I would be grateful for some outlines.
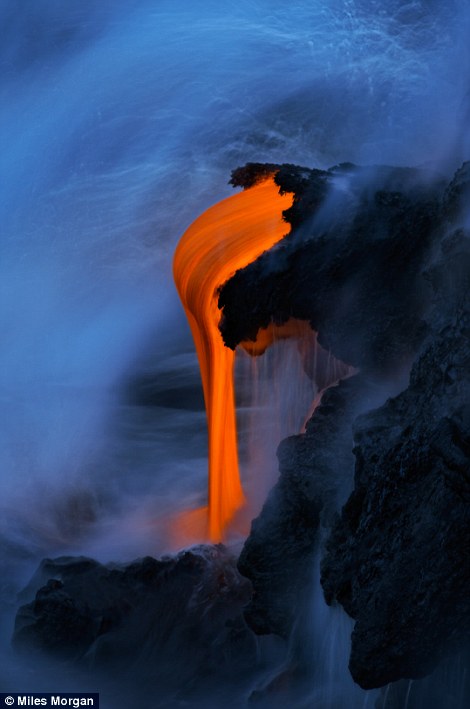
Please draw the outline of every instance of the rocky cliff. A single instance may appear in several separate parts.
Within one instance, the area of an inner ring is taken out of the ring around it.
[[[470,168],[465,163],[448,186],[435,175],[416,170],[339,166],[325,172],[280,165],[276,178],[281,189],[295,191],[294,206],[284,216],[293,229],[284,242],[238,273],[220,290],[219,304],[223,309],[221,328],[226,343],[232,347],[272,320],[280,324],[292,316],[310,321],[321,343],[336,356],[360,369],[359,375],[326,392],[305,433],[283,442],[279,447],[280,479],[251,530],[238,566],[254,585],[254,594],[245,616],[256,632],[289,633],[307,590],[305,563],[310,566],[321,523],[329,529],[322,564],[322,581],[328,603],[339,602],[356,621],[349,667],[355,680],[365,688],[377,687],[402,678],[418,678],[430,672],[444,657],[468,647],[470,572],[468,557],[469,541],[470,422],[469,395],[469,285],[470,273],[468,219]],[[333,522],[332,508],[340,502],[344,489],[355,485],[339,517]],[[234,173],[235,185],[252,180],[255,166]]]
[[[221,332],[228,347],[256,337],[258,328],[293,317],[310,322],[322,347],[344,363],[357,367],[357,373],[326,390],[304,433],[283,440],[279,448],[280,478],[255,521],[237,564],[251,585],[238,574],[233,557],[221,546],[203,547],[160,561],[148,558],[124,567],[102,565],[87,559],[46,560],[29,586],[30,601],[18,612],[14,640],[17,649],[35,648],[74,662],[124,669],[129,657],[155,667],[151,676],[184,696],[213,673],[249,673],[260,665],[259,645],[254,633],[292,637],[292,628],[301,621],[310,597],[314,555],[321,548],[322,582],[327,603],[339,603],[355,621],[350,662],[352,677],[364,688],[379,687],[403,678],[418,678],[431,672],[442,659],[464,653],[469,646],[469,607],[470,387],[469,302],[470,280],[469,217],[470,165],[465,163],[449,184],[438,175],[423,170],[340,165],[328,170],[251,164],[234,172],[232,184],[247,187],[272,172],[281,190],[295,193],[294,205],[284,215],[292,230],[282,242],[238,273],[220,288]],[[380,707],[395,708],[409,693],[409,686],[400,684],[382,696]]]

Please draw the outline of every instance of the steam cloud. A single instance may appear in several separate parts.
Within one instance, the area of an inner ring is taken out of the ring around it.
[[[0,393],[4,424],[0,435],[2,540],[10,590],[29,575],[39,556],[62,549],[88,551],[104,558],[159,551],[151,518],[155,511],[194,502],[204,495],[205,465],[204,418],[200,401],[189,411],[182,403],[160,406],[157,416],[129,404],[122,393],[131,371],[154,377],[158,402],[169,379],[176,391],[197,386],[197,367],[185,319],[171,280],[171,258],[177,240],[188,224],[209,205],[231,193],[226,185],[231,169],[248,161],[296,163],[323,168],[343,161],[413,165],[431,164],[449,175],[470,153],[470,8],[466,2],[345,0],[286,3],[282,0],[240,0],[236,3],[132,0],[70,2],[25,0],[3,0],[0,9],[0,117],[3,130],[0,207],[2,233]],[[189,444],[183,453],[177,439],[190,430]]]

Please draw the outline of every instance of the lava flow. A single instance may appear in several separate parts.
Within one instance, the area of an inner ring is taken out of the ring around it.
[[[239,475],[233,372],[235,353],[224,345],[218,326],[221,314],[217,304],[219,287],[237,270],[247,265],[285,236],[289,228],[282,218],[282,211],[292,206],[293,196],[289,194],[280,195],[272,176],[248,189],[232,196],[211,207],[193,222],[181,238],[175,253],[173,268],[176,285],[187,315],[196,347],[202,379],[208,426],[209,450],[209,473],[207,535],[211,541],[220,541],[227,525],[245,501]]]

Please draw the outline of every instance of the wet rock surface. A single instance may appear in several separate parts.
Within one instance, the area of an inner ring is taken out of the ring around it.
[[[288,638],[298,612],[310,599],[315,550],[320,524],[327,524],[338,504],[338,497],[349,491],[354,467],[351,425],[360,410],[364,410],[374,391],[373,384],[355,376],[326,391],[314,416],[308,423],[306,433],[287,438],[280,445],[278,451],[280,479],[268,496],[261,515],[252,523],[252,528],[239,559],[238,567],[241,573],[249,577],[253,584],[255,592],[245,612],[248,623],[258,633],[275,633]]]
[[[350,667],[354,679],[365,688],[376,687],[403,677],[414,678],[428,674],[441,658],[463,649],[470,635],[469,599],[470,595],[470,564],[468,558],[470,542],[470,252],[467,240],[462,233],[432,271],[432,278],[436,285],[438,302],[433,310],[433,331],[411,371],[409,387],[382,407],[359,418],[354,425],[356,465],[355,487],[328,542],[328,552],[323,563],[323,584],[328,600],[337,599],[357,622],[353,633]],[[454,259],[458,259],[460,274],[455,266]]]
[[[126,566],[104,565],[90,559],[66,557],[44,561],[25,593],[26,604],[18,612],[13,643],[17,649],[44,652],[63,661],[128,673],[138,667],[145,681],[180,692],[183,698],[214,673],[230,682],[242,672],[250,674],[259,664],[256,633],[289,636],[302,617],[309,599],[314,553],[326,536],[322,565],[322,582],[328,603],[340,603],[355,620],[350,665],[352,676],[363,688],[380,687],[403,678],[423,677],[447,656],[464,656],[469,642],[469,588],[470,409],[469,236],[465,223],[470,181],[466,163],[447,186],[440,177],[423,171],[392,168],[360,168],[347,164],[324,171],[290,166],[248,166],[233,173],[233,184],[247,186],[274,170],[281,189],[295,192],[294,205],[285,215],[293,232],[279,245],[236,274],[221,288],[222,334],[229,347],[256,336],[258,328],[294,317],[310,321],[321,345],[341,361],[359,368],[359,373],[326,390],[304,433],[288,438],[279,447],[280,478],[254,523],[239,560],[240,577],[233,556],[222,546],[199,547],[161,561],[148,557]],[[401,684],[381,697],[383,701],[407,702],[408,684]]]
[[[385,372],[409,361],[426,334],[423,318],[429,295],[424,280],[417,277],[428,259],[435,240],[443,187],[439,179],[416,170],[393,168],[362,168],[346,165],[333,168],[329,172],[283,166],[275,177],[282,190],[295,191],[294,206],[284,214],[294,229],[283,242],[234,275],[220,290],[219,305],[223,311],[221,331],[227,346],[234,347],[242,340],[255,339],[257,331],[271,322],[283,323],[291,317],[309,321],[323,347],[348,364],[370,370]]]
[[[251,594],[250,583],[238,573],[233,557],[223,545],[196,547],[172,557],[157,559],[146,557],[127,565],[101,564],[91,559],[80,557],[65,557],[44,560],[22,596],[34,596],[34,600],[22,606],[17,614],[13,643],[16,649],[28,653],[39,651],[62,663],[66,661],[94,670],[110,670],[132,675],[141,673],[146,682],[167,690],[189,691],[214,673],[230,681],[231,674],[252,671],[258,664],[256,638],[243,620],[242,611]]]
[[[324,172],[281,165],[276,180],[281,187],[296,192],[294,204],[285,216],[294,228],[284,242],[235,275],[221,288],[219,303],[223,308],[222,334],[229,347],[254,335],[271,320],[280,323],[292,316],[310,321],[321,344],[339,358],[360,368],[359,382],[373,381],[384,398],[367,402],[366,386],[362,409],[355,404],[354,378],[327,392],[308,425],[307,433],[284,441],[279,448],[281,478],[254,524],[240,559],[240,570],[253,581],[254,595],[245,617],[256,632],[290,633],[300,593],[312,560],[320,523],[330,527],[322,565],[322,582],[328,603],[339,602],[356,621],[349,668],[355,680],[365,688],[380,687],[401,678],[417,678],[429,674],[443,658],[463,651],[469,646],[470,548],[469,516],[470,432],[469,234],[465,230],[470,179],[467,162],[447,185],[435,176],[420,171],[343,165]],[[354,488],[339,518],[332,513],[340,498],[354,469]],[[390,385],[396,372],[402,377],[398,392]],[[244,171],[235,172],[235,182],[243,185]]]

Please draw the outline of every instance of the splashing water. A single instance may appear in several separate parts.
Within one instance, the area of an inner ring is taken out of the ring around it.
[[[343,161],[413,165],[431,163],[449,172],[470,156],[470,6],[460,0],[390,0],[329,0],[286,4],[280,0],[245,0],[222,4],[215,0],[115,0],[68,2],[45,0],[2,0],[0,7],[0,119],[4,136],[0,174],[1,273],[0,287],[2,346],[0,357],[0,398],[2,403],[0,529],[9,595],[31,572],[40,556],[61,550],[96,551],[105,560],[159,550],[152,519],[156,508],[178,509],[184,494],[191,504],[205,484],[204,415],[200,407],[186,410],[172,403],[145,409],[122,401],[130,372],[150,361],[161,391],[171,379],[187,394],[198,377],[186,322],[171,280],[171,257],[178,238],[200,212],[229,193],[226,183],[231,169],[248,161],[287,162],[324,167]],[[186,450],[178,443],[183,431]]]
[[[2,233],[2,313],[1,396],[9,419],[2,433],[2,502],[6,513],[47,488],[46,497],[59,497],[70,487],[87,488],[94,498],[109,482],[95,464],[112,453],[105,429],[117,404],[113,391],[152,336],[186,349],[189,335],[171,283],[171,253],[178,237],[201,210],[228,194],[225,184],[231,168],[250,160],[276,161],[325,166],[344,160],[412,164],[432,161],[454,168],[468,153],[469,10],[466,3],[403,2],[340,1],[301,3],[286,7],[285,3],[241,0],[221,10],[215,0],[200,3],[139,0],[69,3],[24,1],[20,14],[14,1],[4,0],[0,8],[2,82],[0,115],[3,129],[1,213]]]

